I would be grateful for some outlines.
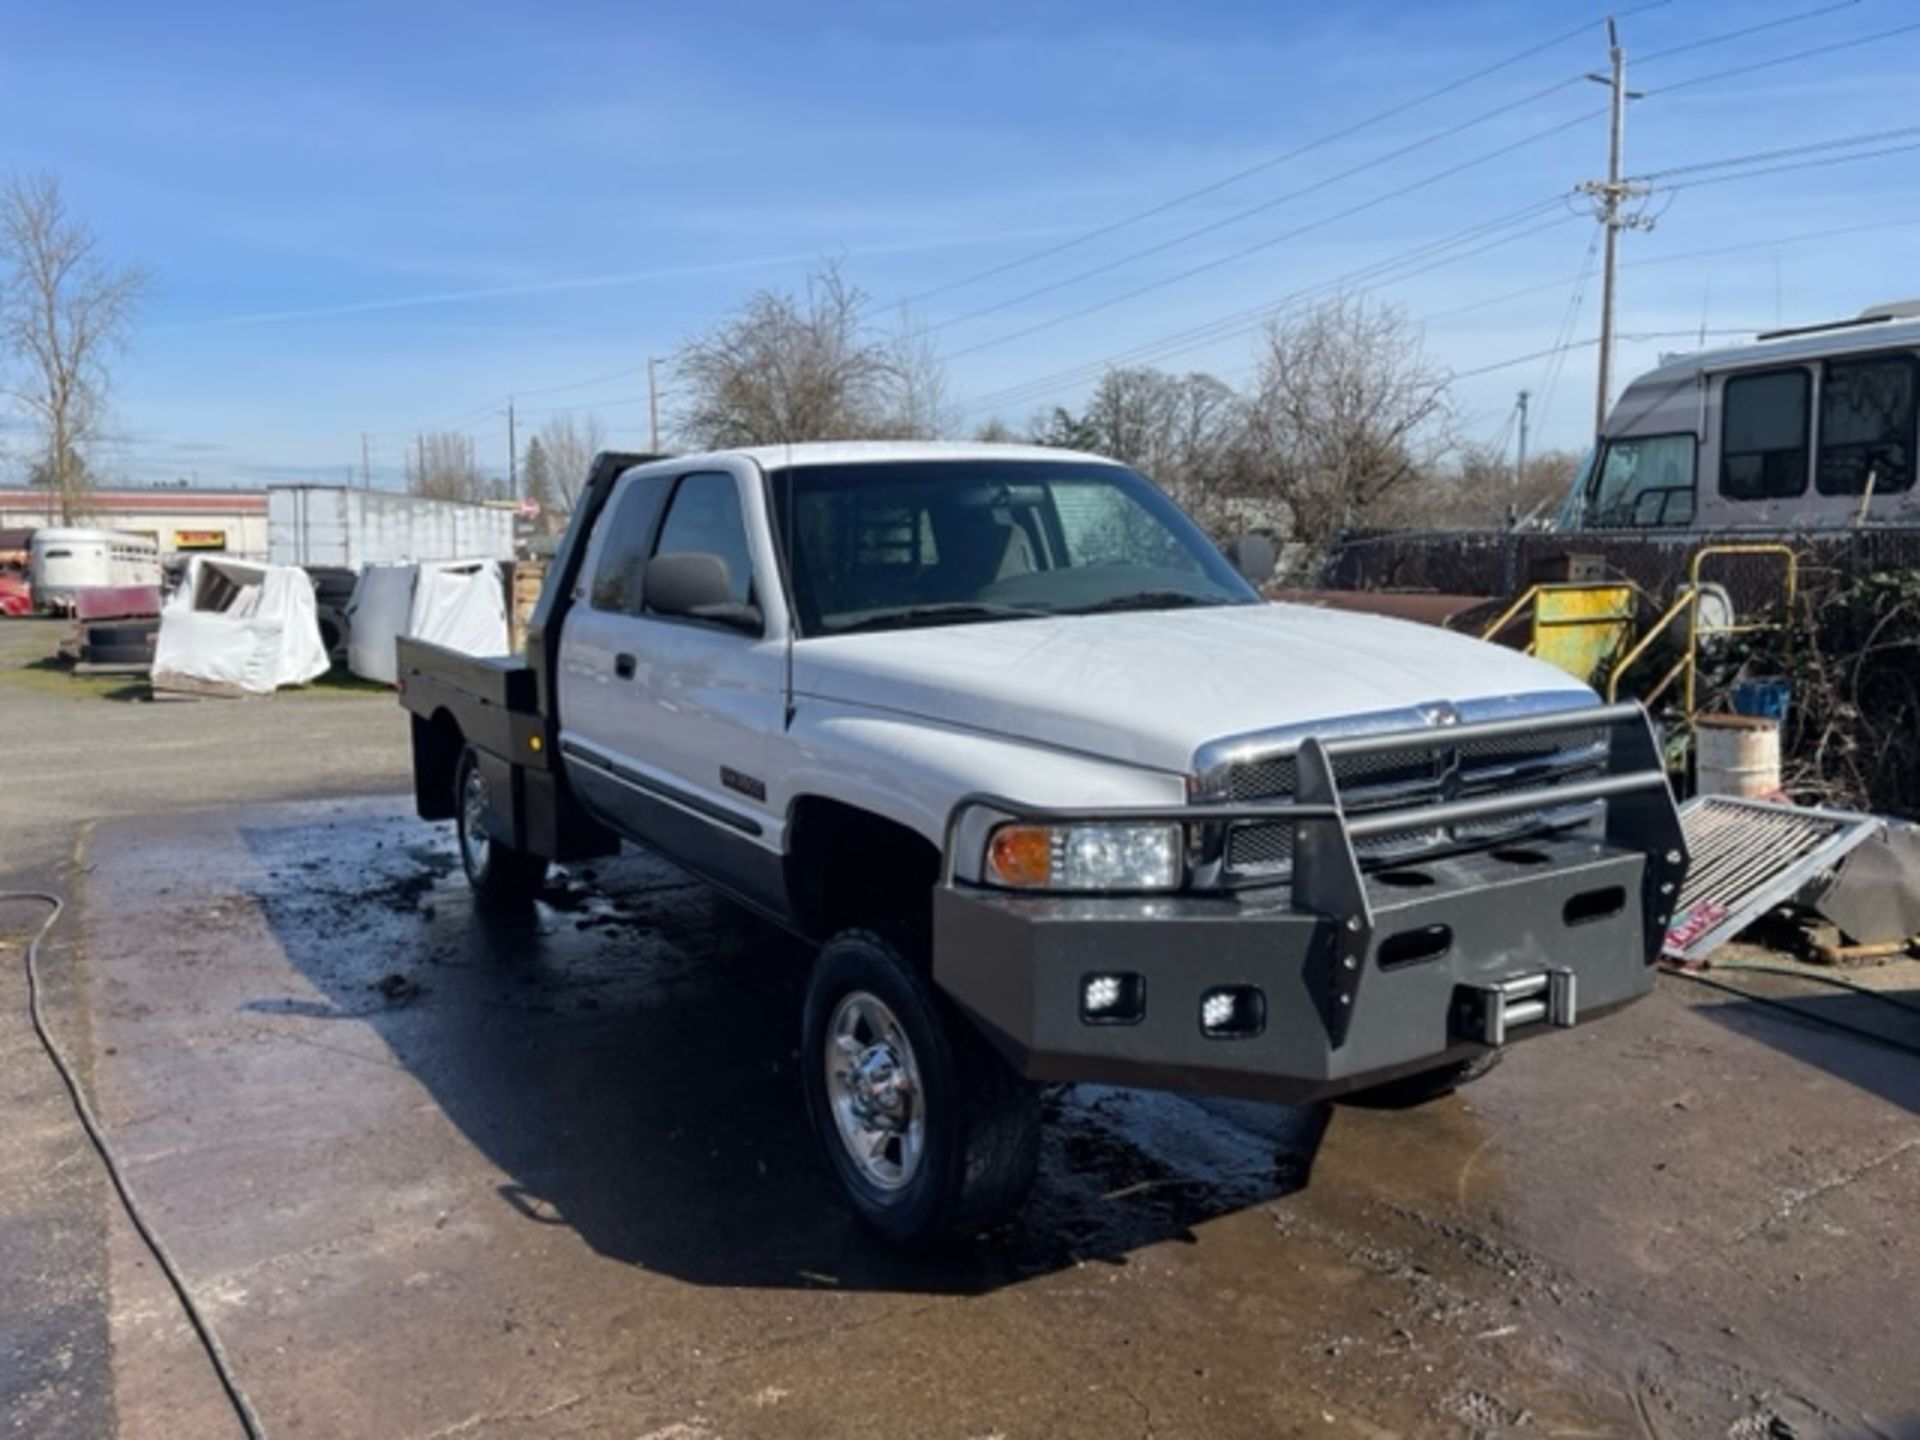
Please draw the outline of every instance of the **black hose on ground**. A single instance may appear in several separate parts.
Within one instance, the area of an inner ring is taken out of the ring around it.
[[[174,1292],[247,1439],[264,1440],[265,1430],[236,1376],[228,1356],[187,1287],[171,1255],[146,1221],[73,1069],[47,1025],[41,1004],[38,963],[40,946],[64,912],[66,902],[57,894],[35,891],[0,891],[0,903],[25,902],[46,905],[50,913],[26,946],[25,965],[29,1014],[36,1036],[65,1087],[83,1130],[99,1158],[128,1218]]]
[[[1805,1009],[1793,1003],[1790,997],[1768,996],[1714,979],[1698,971],[1663,963],[1663,973],[1708,987],[1767,1008],[1778,1010],[1805,1021],[1857,1036],[1911,1055],[1920,1056],[1920,1046],[1896,1038],[1870,1028]],[[1808,975],[1781,967],[1767,967],[1739,964],[1727,968],[1755,970],[1759,973],[1774,973],[1819,980],[1908,1011],[1917,1008],[1899,998],[1832,977]]]

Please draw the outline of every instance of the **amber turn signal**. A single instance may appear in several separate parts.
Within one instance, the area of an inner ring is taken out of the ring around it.
[[[1023,825],[1005,825],[995,832],[990,843],[988,857],[993,880],[1002,885],[1019,888],[1044,888],[1049,884],[1052,871],[1052,834],[1047,827]]]

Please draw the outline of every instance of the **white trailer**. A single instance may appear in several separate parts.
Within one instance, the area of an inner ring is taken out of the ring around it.
[[[44,610],[69,613],[74,607],[78,591],[95,587],[161,585],[163,576],[159,547],[151,536],[91,528],[42,528],[35,530],[29,543],[31,588],[37,605]]]
[[[293,485],[271,487],[267,494],[270,563],[360,570],[369,565],[457,559],[512,560],[514,553],[514,515],[511,508],[431,499],[403,494],[338,486]]]

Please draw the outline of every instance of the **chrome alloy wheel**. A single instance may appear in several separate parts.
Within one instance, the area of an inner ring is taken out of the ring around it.
[[[839,1000],[828,1025],[824,1057],[827,1091],[840,1140],[861,1176],[880,1189],[892,1191],[905,1187],[919,1170],[925,1148],[925,1121],[922,1086],[914,1052],[900,1023],[888,1006],[868,991],[851,991]]]
[[[478,765],[469,766],[462,789],[461,808],[460,842],[468,873],[476,878],[485,874],[490,860],[491,842],[486,828],[490,802],[490,789]]]

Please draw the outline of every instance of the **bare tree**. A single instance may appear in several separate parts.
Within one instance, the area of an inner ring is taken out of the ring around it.
[[[890,438],[931,439],[947,434],[954,422],[949,404],[946,373],[930,328],[903,309],[887,342],[891,351],[897,388],[894,414],[885,428],[892,432]]]
[[[429,432],[418,436],[407,457],[406,472],[408,490],[413,494],[427,498],[452,501],[475,502],[487,497],[488,487],[479,469],[472,438],[463,432]]]
[[[687,444],[710,448],[814,440],[929,436],[944,428],[944,375],[927,333],[904,320],[894,334],[880,332],[869,322],[867,296],[830,264],[809,276],[803,295],[762,290],[712,330],[684,344],[675,365],[688,396],[677,418],[677,427]]]
[[[1061,407],[1035,418],[1028,427],[1035,443],[1095,451],[1126,462],[1163,486],[1205,527],[1223,539],[1251,528],[1286,530],[1286,508],[1247,478],[1257,469],[1249,462],[1246,400],[1229,385],[1208,373],[1172,374],[1148,367],[1110,369],[1103,375],[1083,411],[1077,415]]]
[[[606,447],[605,427],[592,413],[580,417],[572,412],[559,412],[549,417],[536,436],[544,451],[546,465],[559,509],[570,514],[587,481],[595,455]]]
[[[0,184],[0,393],[24,413],[33,434],[31,471],[35,484],[43,484],[56,496],[63,522],[70,523],[82,512],[90,474],[88,452],[100,436],[110,381],[109,360],[126,346],[134,319],[151,283],[139,267],[111,265],[100,257],[93,231],[68,209],[57,180],[48,175],[14,176]]]
[[[1379,510],[1384,497],[1431,470],[1450,447],[1451,411],[1448,372],[1425,356],[1421,338],[1399,310],[1341,296],[1292,319],[1274,321],[1266,332],[1256,386],[1247,411],[1254,467],[1243,483],[1273,487],[1292,506],[1298,538],[1321,545],[1346,526],[1363,522]]]
[[[1529,457],[1524,475],[1517,475],[1512,460],[1484,445],[1466,445],[1445,467],[1433,469],[1386,495],[1367,517],[1369,526],[1411,529],[1486,528],[1533,521],[1556,514],[1566,497],[1582,458],[1575,451],[1549,450]]]

